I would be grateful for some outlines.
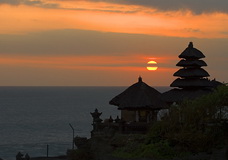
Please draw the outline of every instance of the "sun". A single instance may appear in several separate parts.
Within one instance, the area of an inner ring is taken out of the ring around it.
[[[148,67],[147,65],[147,70],[152,71],[154,71],[158,69],[157,64],[157,62],[155,61],[150,61],[147,63]]]

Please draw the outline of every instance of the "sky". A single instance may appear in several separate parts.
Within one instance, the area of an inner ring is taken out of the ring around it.
[[[228,52],[227,48],[228,40],[228,1],[226,0],[153,0],[0,0],[0,86],[128,86],[138,81],[140,75],[148,85],[155,86],[169,86],[176,77],[172,76],[179,68],[175,65],[181,60],[177,57],[188,46],[189,42],[193,42],[195,48],[203,52],[206,58],[202,59],[209,65],[203,68],[210,74],[210,79],[216,78],[218,81],[227,83],[228,79],[227,68],[228,70]],[[147,70],[149,61],[156,61],[158,69],[154,71]]]

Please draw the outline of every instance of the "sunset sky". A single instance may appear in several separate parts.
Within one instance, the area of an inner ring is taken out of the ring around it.
[[[178,55],[187,47],[189,42],[192,41],[195,47],[204,53],[206,58],[202,59],[209,65],[204,68],[210,75],[209,79],[215,79],[222,82],[228,82],[228,76],[227,72],[228,66],[228,0],[175,0],[171,1],[167,0],[0,0],[0,86],[128,86],[138,81],[138,76],[142,76],[144,82],[152,86],[168,86],[177,77],[173,77],[173,73],[180,68],[175,66],[179,60]],[[158,68],[156,71],[147,71],[147,62],[150,61],[156,61]]]

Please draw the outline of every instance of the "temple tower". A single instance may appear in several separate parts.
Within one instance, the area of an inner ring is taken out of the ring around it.
[[[210,76],[207,71],[205,71],[202,67],[208,65],[202,60],[199,59],[204,58],[205,58],[204,54],[200,51],[197,49],[193,47],[193,43],[191,41],[188,46],[178,57],[182,59],[175,65],[181,67],[183,67],[173,74],[175,75],[173,76],[179,77],[171,83],[170,87],[176,87],[186,89],[195,89],[199,88],[210,87],[211,85],[210,81],[206,78]]]
[[[180,103],[185,100],[191,100],[207,94],[213,92],[214,88],[218,87],[217,86],[223,84],[215,80],[209,80],[208,77],[210,76],[207,71],[206,71],[201,67],[204,67],[208,65],[202,60],[200,59],[205,58],[205,57],[203,53],[197,49],[193,47],[193,43],[191,41],[187,47],[178,57],[182,59],[176,64],[176,66],[181,67],[178,71],[173,74],[173,76],[178,77],[169,85],[174,88],[162,94],[162,99],[167,102],[165,103],[172,104],[174,103],[172,102]]]

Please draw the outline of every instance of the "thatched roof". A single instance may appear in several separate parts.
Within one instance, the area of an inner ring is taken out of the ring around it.
[[[206,79],[200,79],[196,78],[198,79],[191,78],[187,79],[182,79],[178,78],[172,82],[170,86],[173,87],[178,87],[182,88],[189,87],[211,87],[213,86],[210,80]]]
[[[200,97],[207,94],[211,93],[213,91],[210,89],[201,89],[195,90],[197,89],[192,90],[182,89],[173,89],[163,93],[162,95],[162,99],[167,102],[169,103],[178,102],[182,102],[184,100],[192,100]]]
[[[182,68],[184,69],[179,69],[178,71],[173,74],[173,76],[184,77],[208,77],[210,76],[207,71],[206,71],[202,68]]]
[[[202,60],[183,60],[179,61],[176,65],[177,66],[181,66],[185,67],[192,66],[207,66],[207,64]]]
[[[191,41],[188,46],[179,56],[179,58],[192,59],[198,59],[203,58],[205,57],[203,53],[197,49],[193,47],[193,43]]]
[[[141,77],[139,77],[139,81],[136,83],[132,85],[124,91],[115,97],[109,102],[111,105],[115,105],[119,107],[117,108],[122,110],[125,109],[129,110],[138,109],[149,109],[154,110],[158,109],[167,108],[167,107],[164,101],[161,100],[161,93],[155,89],[149,86],[145,83],[143,82]]]

